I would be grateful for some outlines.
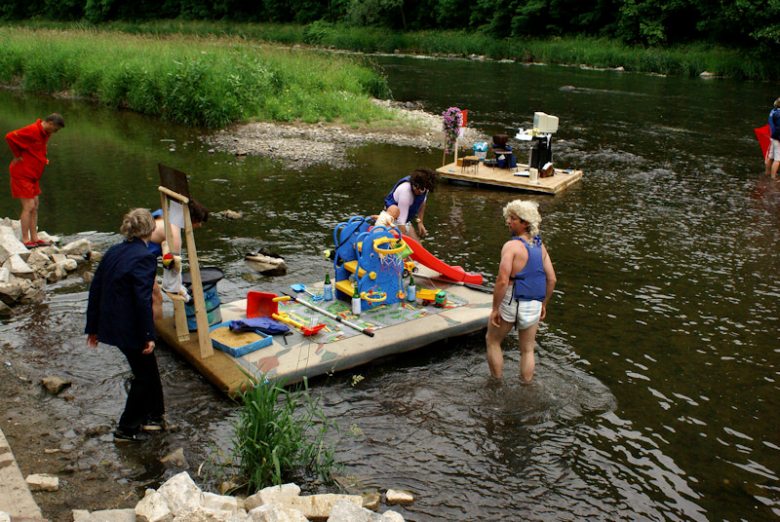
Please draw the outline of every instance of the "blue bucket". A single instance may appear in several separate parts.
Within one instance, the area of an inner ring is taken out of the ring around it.
[[[221,323],[222,319],[220,307],[221,303],[217,288],[217,284],[224,276],[222,270],[216,267],[203,267],[200,272],[208,323],[209,327]],[[187,319],[188,328],[191,332],[197,330],[197,321],[194,306],[194,301],[189,301],[191,302],[185,305],[185,311]],[[192,285],[190,273],[182,274],[182,283],[187,289],[192,296],[191,283]]]

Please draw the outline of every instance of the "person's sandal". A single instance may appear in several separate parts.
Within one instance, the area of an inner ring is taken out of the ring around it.
[[[149,435],[140,431],[136,433],[128,433],[118,428],[114,433],[114,442],[144,442],[149,440]]]
[[[177,431],[180,429],[179,426],[172,424],[165,419],[161,418],[147,421],[141,425],[141,430],[149,432],[168,431]]]
[[[28,249],[34,249],[38,247],[38,244],[34,242],[27,242],[22,244]]]
[[[48,241],[40,240],[39,239],[36,243],[37,246],[40,247],[48,247],[53,245],[53,243]]]

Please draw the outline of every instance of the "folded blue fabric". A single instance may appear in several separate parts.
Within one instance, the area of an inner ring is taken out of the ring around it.
[[[267,317],[258,317],[256,318],[229,321],[228,326],[230,330],[249,331],[259,331],[268,335],[280,334],[290,330],[287,326]]]

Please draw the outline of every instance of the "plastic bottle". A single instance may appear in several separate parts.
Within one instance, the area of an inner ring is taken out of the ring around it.
[[[332,285],[329,277],[329,273],[326,272],[326,275],[324,283],[323,300],[326,301],[333,301],[333,296]]]
[[[411,302],[415,302],[416,300],[416,288],[415,283],[412,276],[410,275],[409,283],[407,287],[407,301]]]
[[[352,313],[355,315],[361,315],[361,298],[359,293],[357,284],[355,284],[355,288],[352,299]]]

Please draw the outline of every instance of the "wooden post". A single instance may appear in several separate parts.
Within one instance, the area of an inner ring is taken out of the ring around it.
[[[174,310],[174,321],[176,334],[179,341],[184,342],[189,340],[189,330],[186,318],[186,311],[184,305],[183,298],[176,294],[172,294],[164,292],[173,302]],[[165,236],[169,246],[172,245],[172,233],[170,228],[169,217],[168,199],[167,195],[161,192],[160,194],[161,200],[161,207],[163,210],[163,215],[165,231]]]
[[[163,204],[163,213],[167,243],[172,246],[172,236],[169,219],[169,202],[171,198],[182,204],[184,219],[184,228],[192,286],[192,296],[196,317],[199,350],[201,359],[207,358],[213,355],[213,350],[200,273],[190,213],[188,205],[189,199],[163,186],[158,186]],[[176,299],[173,306],[176,307]],[[183,304],[180,304],[183,312]]]

